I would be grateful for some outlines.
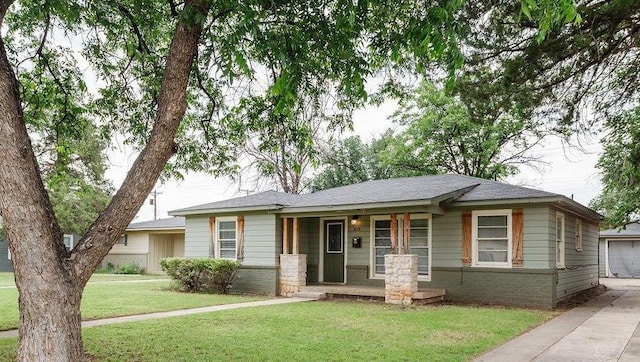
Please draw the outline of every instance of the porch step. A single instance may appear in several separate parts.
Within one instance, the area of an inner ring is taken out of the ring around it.
[[[316,285],[312,286],[302,286],[299,291],[293,295],[299,297],[304,297],[318,299],[325,299],[327,295],[340,296],[371,297],[385,299],[385,289],[380,287],[355,286],[339,285]],[[444,300],[445,293],[445,289],[422,289],[412,294],[412,299],[419,304],[426,304],[439,302]]]
[[[326,299],[326,293],[319,291],[306,291],[302,290],[293,294],[294,297],[305,298],[318,300],[322,300]]]
[[[441,301],[444,297],[445,293],[445,289],[424,289],[413,293],[412,295],[412,299],[417,300],[421,300],[435,298],[442,298]]]

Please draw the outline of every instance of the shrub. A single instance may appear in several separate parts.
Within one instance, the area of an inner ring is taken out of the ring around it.
[[[223,294],[227,294],[233,282],[240,266],[239,262],[224,259],[206,258],[173,258],[164,258],[160,260],[160,264],[163,270],[173,279],[177,281],[182,289],[190,292],[213,291],[217,291]]]
[[[107,261],[106,266],[101,266],[96,269],[94,273],[105,274],[112,274],[116,273],[116,269],[114,264],[110,262],[108,262]]]
[[[135,263],[127,263],[129,264],[124,264],[115,270],[115,274],[143,274],[144,272],[144,268]]]
[[[121,266],[117,266],[110,262],[107,262],[105,266],[98,267],[94,273],[115,274],[144,274],[144,268],[135,263],[124,264]]]

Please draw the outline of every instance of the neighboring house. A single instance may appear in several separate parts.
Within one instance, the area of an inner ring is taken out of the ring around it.
[[[116,266],[133,263],[145,268],[145,273],[156,274],[163,273],[159,264],[160,258],[171,257],[177,257],[184,256],[185,243],[184,245],[185,221],[184,217],[173,217],[164,219],[133,223],[128,226],[119,242],[113,246],[109,253],[102,262],[103,266],[110,262]]]
[[[640,223],[630,223],[621,228],[605,230],[600,232],[600,248],[599,253],[600,277],[633,278],[640,278]]]
[[[212,256],[242,260],[242,267],[234,287],[235,292],[283,294],[285,275],[289,278],[289,261],[280,254],[304,255],[294,262],[300,263],[302,284],[341,284],[385,288],[385,254],[417,254],[417,279],[420,288],[445,288],[446,299],[453,300],[552,307],[561,300],[598,284],[598,225],[602,217],[592,210],[562,195],[460,175],[429,176],[372,181],[301,195],[285,194],[273,191],[171,211],[169,215],[185,216],[185,257]]]
[[[1,234],[0,237],[0,272],[12,272],[14,271],[11,259],[11,254],[8,248],[8,243]],[[79,239],[79,235],[63,234],[63,240],[65,245],[68,250],[72,250],[71,249]],[[2,220],[0,216],[0,229],[2,226]]]

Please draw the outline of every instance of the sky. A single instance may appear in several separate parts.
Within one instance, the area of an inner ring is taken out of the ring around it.
[[[524,166],[518,175],[510,177],[505,182],[561,194],[573,199],[586,206],[601,190],[600,178],[595,167],[601,148],[596,137],[581,141],[585,152],[565,147],[558,138],[549,138],[532,150],[533,155],[541,157],[547,164],[539,171]],[[213,177],[202,173],[190,173],[181,181],[170,181],[156,187],[156,218],[168,218],[168,211],[185,207],[217,201],[239,196],[246,195],[246,191],[239,191],[237,183],[232,183],[229,179]],[[365,141],[378,136],[393,124],[387,118],[396,110],[396,103],[388,101],[377,107],[369,107],[355,112],[353,120],[354,126],[353,134],[358,134]],[[120,149],[109,153],[110,166],[107,175],[118,188],[122,182],[135,159],[135,155]],[[150,203],[151,195],[141,208],[133,222],[145,221],[154,219],[154,206]]]

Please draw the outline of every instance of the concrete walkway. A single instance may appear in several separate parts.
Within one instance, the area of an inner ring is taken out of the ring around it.
[[[82,321],[82,328],[88,328],[107,325],[156,319],[171,317],[183,316],[195,314],[215,312],[234,309],[285,304],[309,301],[315,300],[311,298],[283,298],[249,302],[220,305],[180,310],[119,317],[86,321]],[[0,331],[0,338],[13,338],[18,336],[18,330]]]
[[[562,314],[549,322],[481,356],[475,360],[480,362],[515,361],[618,361],[623,362],[640,361],[640,287],[633,286],[634,280],[631,285],[621,282],[608,283],[605,279],[602,283],[618,290],[612,290],[582,305]]]

